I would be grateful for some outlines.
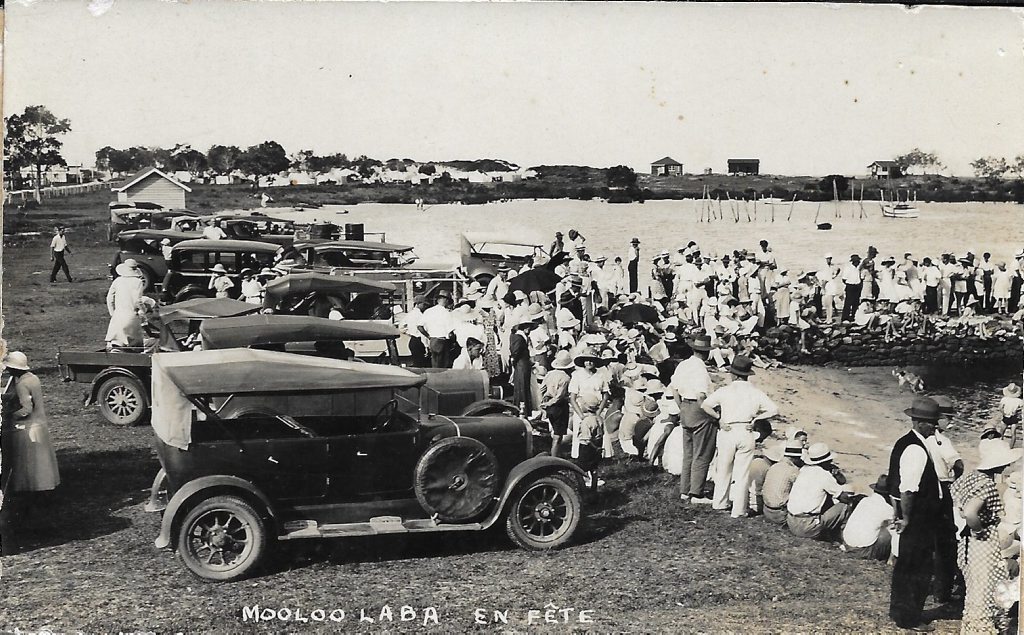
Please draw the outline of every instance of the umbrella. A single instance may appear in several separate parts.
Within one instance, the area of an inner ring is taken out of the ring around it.
[[[509,291],[522,291],[528,294],[534,291],[540,291],[544,293],[552,292],[555,288],[562,278],[551,270],[544,267],[530,269],[523,273],[509,279]]]
[[[279,301],[289,296],[321,293],[328,295],[371,292],[376,293],[386,293],[395,291],[395,286],[388,282],[372,280],[355,276],[335,276],[313,272],[299,272],[285,275],[275,279],[266,286],[266,300],[271,301]]]
[[[630,304],[618,309],[613,315],[614,319],[626,323],[637,323],[644,322],[652,324],[656,324],[660,321],[660,317],[656,308],[650,305],[638,304]]]

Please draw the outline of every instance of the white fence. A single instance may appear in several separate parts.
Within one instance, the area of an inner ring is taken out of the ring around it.
[[[53,198],[71,196],[84,193],[105,190],[109,190],[112,184],[108,182],[91,182],[91,183],[62,186],[55,186],[42,188],[40,193],[42,198]],[[22,202],[30,200],[34,200],[35,192],[33,189],[28,189],[6,192],[5,191],[4,202],[8,204],[14,202]]]

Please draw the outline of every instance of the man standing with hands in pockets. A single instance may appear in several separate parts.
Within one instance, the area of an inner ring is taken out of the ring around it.
[[[753,430],[755,420],[768,419],[778,414],[778,408],[766,394],[748,382],[747,378],[754,373],[752,359],[743,355],[736,355],[729,370],[733,377],[730,383],[716,390],[704,400],[700,408],[711,417],[720,422],[716,442],[718,454],[714,485],[713,509],[728,510],[731,498],[731,515],[736,519],[747,515],[749,471],[756,443],[756,434]]]
[[[51,241],[50,249],[51,251],[50,260],[54,263],[51,272],[49,281],[52,283],[56,282],[56,276],[58,272],[62,270],[68,282],[73,282],[65,257],[72,254],[65,235],[65,228],[62,226],[57,226],[56,232]]]

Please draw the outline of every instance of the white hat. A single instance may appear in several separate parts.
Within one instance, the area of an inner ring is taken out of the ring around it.
[[[559,329],[563,329],[574,328],[580,325],[580,321],[569,309],[562,307],[558,309],[556,316],[556,323]]]
[[[977,470],[988,470],[1007,466],[1012,464],[1021,459],[1024,454],[1024,450],[1020,449],[1011,449],[1009,445],[1004,441],[1000,440],[993,440],[993,442],[979,445],[980,458]]]
[[[680,410],[675,398],[662,398],[658,403],[660,411],[663,414],[672,416],[680,414]]]
[[[825,259],[833,258],[833,257],[832,253],[826,253],[824,256]]]
[[[665,392],[665,386],[660,380],[656,379],[652,379],[647,382],[644,390],[648,395],[653,394],[659,394]]]
[[[764,457],[766,458],[774,463],[778,463],[782,461],[785,456],[785,444],[778,443],[769,447],[764,450]]]
[[[807,457],[805,462],[809,465],[816,465],[831,461],[833,457],[827,444],[818,442],[811,445],[807,453]]]
[[[140,273],[136,267],[129,264],[129,260],[118,264],[115,268],[115,273],[121,277],[141,277]],[[133,259],[130,262],[135,262]]]
[[[7,355],[3,361],[3,365],[7,368],[26,371],[31,369],[28,364],[27,356],[23,352],[17,351],[12,351]]]
[[[216,263],[211,270],[213,272],[226,274],[227,270],[222,263]]]
[[[161,244],[170,244],[171,242],[172,241],[168,238],[164,238],[161,240]]]

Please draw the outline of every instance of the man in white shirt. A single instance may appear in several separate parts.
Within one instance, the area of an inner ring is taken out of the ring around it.
[[[217,221],[215,224],[209,225],[204,228],[202,233],[204,239],[215,240],[223,240],[228,236],[222,227],[222,221]]]
[[[713,508],[719,510],[727,510],[731,499],[732,517],[737,518],[747,516],[749,470],[756,443],[756,435],[753,430],[755,420],[771,418],[778,414],[778,408],[767,395],[749,383],[746,378],[754,374],[752,359],[743,355],[736,355],[729,370],[733,377],[732,382],[709,395],[701,405],[701,409],[719,423],[716,444],[718,454],[715,477]]]
[[[896,537],[891,528],[894,513],[888,494],[888,475],[884,473],[872,487],[874,492],[859,502],[850,515],[842,532],[843,547],[846,552],[859,558],[887,561],[892,551],[893,541]]]
[[[483,370],[483,356],[482,358],[483,343],[473,337],[469,337],[460,355],[457,357],[452,366],[453,369],[472,370]]]
[[[424,310],[428,304],[428,299],[423,294],[414,297],[413,309],[405,314],[400,324],[400,330],[409,336],[409,347],[413,360],[413,367],[426,367],[429,363],[429,357],[427,353],[427,345],[419,329]]]
[[[895,442],[889,461],[889,493],[894,505],[894,529],[900,535],[899,556],[893,569],[890,598],[890,618],[901,628],[927,630],[931,627],[923,622],[922,614],[925,600],[929,593],[934,569],[934,554],[936,543],[936,531],[942,516],[942,496],[935,467],[924,441],[934,434],[940,414],[938,403],[927,397],[916,397],[910,409],[905,410],[912,420],[913,429]]]
[[[952,300],[952,279],[953,275],[959,272],[961,268],[956,262],[951,254],[943,254],[941,262],[938,266],[941,272],[942,276],[939,287],[941,296],[940,301],[940,306],[943,315],[948,315]]]
[[[508,282],[510,267],[507,263],[500,263],[497,267],[497,274],[490,280],[483,296],[496,302],[504,298],[507,294],[509,290]]]
[[[451,336],[454,326],[448,306],[451,299],[450,294],[443,289],[437,296],[436,304],[423,312],[418,328],[419,332],[428,339],[431,364],[433,368],[446,368],[450,367]]]
[[[842,281],[845,286],[845,297],[842,316],[841,318],[843,322],[852,322],[857,309],[860,303],[860,298],[863,287],[861,276],[860,266],[861,260],[859,255],[853,254],[850,258],[850,263],[844,266],[840,275]]]
[[[950,487],[955,479],[959,478],[964,472],[964,463],[959,453],[944,432],[954,411],[953,401],[944,396],[937,396],[933,398],[939,407],[940,417],[935,434],[925,438],[925,444],[936,470],[942,497],[941,519],[936,528],[936,575],[931,589],[937,600],[943,603],[950,601],[958,568],[957,561],[957,530],[953,517],[953,505],[950,493]]]
[[[831,540],[841,527],[849,512],[852,493],[845,486],[840,484],[836,474],[837,470],[832,463],[833,457],[827,445],[823,443],[815,443],[809,448],[805,464],[800,470],[791,490],[787,505],[787,525],[791,533],[798,537],[825,540]]]
[[[72,254],[65,235],[65,226],[58,226],[51,241],[50,248],[50,259],[53,263],[49,281],[52,283],[56,282],[56,276],[59,270],[63,272],[68,282],[73,282],[65,257]]]
[[[942,279],[942,272],[932,261],[929,257],[925,257],[922,262],[922,267],[920,271],[921,278],[924,284],[924,301],[923,312],[926,314],[933,314],[938,312],[939,306],[939,289]]]
[[[682,361],[676,366],[668,386],[675,392],[679,408],[683,438],[682,447],[683,457],[680,480],[680,497],[684,502],[707,503],[713,502],[703,492],[709,468],[715,449],[715,436],[716,428],[713,422],[701,408],[705,399],[713,390],[706,363],[711,346],[710,336],[701,335],[679,348],[678,356]]]

